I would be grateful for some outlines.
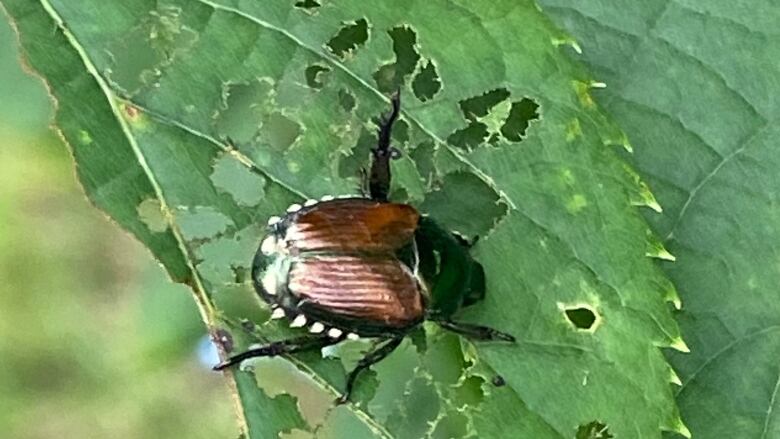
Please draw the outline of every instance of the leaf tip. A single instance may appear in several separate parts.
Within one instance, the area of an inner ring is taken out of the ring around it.
[[[680,352],[687,353],[691,352],[689,348],[682,338],[678,336],[672,340],[670,347]]]
[[[666,293],[665,300],[672,303],[674,307],[678,311],[682,309],[682,302],[676,289],[672,287],[672,288],[668,289]]]
[[[552,40],[552,44],[557,47],[562,45],[566,45],[571,47],[577,54],[582,54],[582,48],[574,38],[570,36],[563,36],[565,37],[555,38]]]
[[[669,378],[669,382],[678,386],[682,386],[682,382],[679,376],[676,372],[672,367],[669,367],[669,372],[670,376]]]
[[[674,430],[672,430],[676,432],[689,439],[693,436],[692,435],[690,431],[687,427],[683,422],[681,418],[678,417],[675,421]]]

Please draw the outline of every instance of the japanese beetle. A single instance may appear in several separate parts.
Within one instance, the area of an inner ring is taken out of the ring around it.
[[[355,380],[360,372],[388,356],[410,332],[426,320],[434,321],[445,329],[480,340],[515,341],[514,337],[488,327],[452,321],[452,316],[461,308],[482,299],[485,293],[485,278],[482,266],[469,255],[470,243],[458,235],[448,232],[410,205],[389,202],[390,160],[399,153],[390,146],[391,129],[401,107],[397,92],[392,98],[392,112],[380,123],[377,147],[372,150],[372,162],[368,182],[368,196],[325,197],[292,205],[282,217],[271,217],[268,222],[268,233],[257,250],[252,265],[252,281],[257,292],[272,308],[272,319],[288,318],[292,327],[307,327],[310,334],[261,346],[231,357],[213,368],[218,371],[252,357],[269,356],[319,349],[345,340],[363,337],[377,338],[385,342],[364,357],[347,377],[346,389],[338,402],[346,402],[351,394]]]

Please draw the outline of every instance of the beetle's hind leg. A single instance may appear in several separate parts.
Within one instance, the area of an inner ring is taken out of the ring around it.
[[[219,371],[240,363],[246,359],[258,357],[268,357],[317,349],[340,342],[344,338],[332,338],[325,335],[315,336],[309,335],[270,343],[256,348],[253,348],[239,354],[232,356],[213,367],[213,370]]]
[[[471,324],[451,321],[452,320],[437,320],[438,324],[445,329],[465,336],[477,340],[499,340],[511,342],[515,342],[516,341],[515,337],[510,334],[502,332],[492,328],[485,326]]]
[[[398,156],[399,151],[390,146],[392,127],[400,112],[400,92],[396,92],[391,96],[392,110],[381,122],[379,127],[377,147],[372,150],[372,162],[370,172],[368,176],[368,185],[370,197],[375,200],[380,201],[387,201],[389,192],[391,179],[390,166],[390,160]]]
[[[355,368],[348,375],[344,394],[336,400],[336,404],[341,404],[346,403],[349,399],[353,389],[355,381],[359,374],[364,370],[384,359],[398,347],[403,339],[403,336],[398,336],[393,338],[388,342],[382,346],[368,353],[364,358],[360,360]]]

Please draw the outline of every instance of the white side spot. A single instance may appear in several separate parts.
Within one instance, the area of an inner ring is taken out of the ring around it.
[[[277,291],[277,278],[275,272],[272,270],[270,270],[265,273],[261,282],[264,289],[267,294],[272,295],[276,295]]]
[[[324,331],[325,327],[322,323],[318,322],[314,322],[310,327],[309,332],[312,333],[316,334],[321,333]]]
[[[327,333],[329,337],[334,338],[340,338],[343,333],[340,329],[336,328],[330,328]]]
[[[348,333],[346,337],[350,340],[357,340],[360,338],[358,334],[354,333]]]
[[[320,201],[330,201],[334,199],[335,198],[331,195],[328,195],[321,197]]]
[[[281,308],[275,308],[272,313],[270,318],[276,320],[285,317],[285,311]]]
[[[298,211],[303,207],[299,204],[295,203],[295,204],[290,205],[287,210],[288,213],[293,213]]]
[[[305,208],[306,207],[312,206],[318,203],[318,201],[314,199],[308,199],[304,204]]]
[[[306,317],[304,315],[300,314],[294,319],[290,325],[291,328],[296,328],[305,326],[307,321]]]
[[[267,224],[268,226],[272,226],[279,222],[282,219],[278,216],[272,216],[268,218]]]
[[[277,249],[277,238],[273,235],[268,235],[262,242],[260,248],[262,253],[266,255],[270,255],[274,253]]]

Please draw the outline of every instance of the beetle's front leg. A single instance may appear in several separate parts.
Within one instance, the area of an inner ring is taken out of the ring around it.
[[[257,357],[268,357],[317,349],[337,343],[343,340],[343,338],[334,338],[324,335],[313,336],[309,335],[270,343],[266,345],[251,349],[236,355],[230,357],[224,361],[214,366],[213,370],[219,371],[234,365],[238,364],[247,359]]]

